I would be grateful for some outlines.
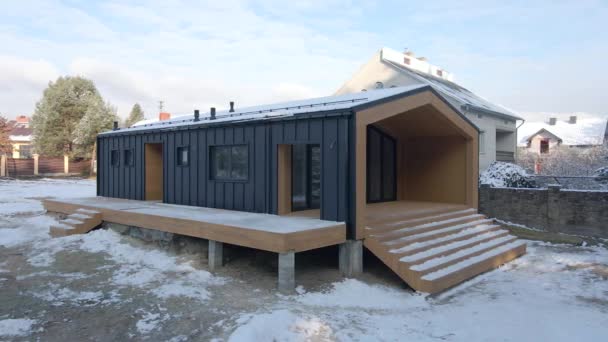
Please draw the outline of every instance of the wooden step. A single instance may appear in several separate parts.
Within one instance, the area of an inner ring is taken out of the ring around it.
[[[50,235],[53,237],[61,237],[71,235],[70,231],[74,228],[70,226],[60,223],[56,223],[52,225],[51,224],[49,231]]]
[[[381,241],[385,241],[394,240],[394,239],[426,232],[452,226],[481,220],[487,218],[483,215],[479,214],[472,214],[474,215],[463,216],[440,221],[437,221],[415,226],[403,228],[380,234],[373,234],[371,235]]]
[[[506,244],[513,242],[518,239],[514,236],[508,235],[499,238],[493,239],[489,241],[477,244],[471,247],[465,249],[461,249],[455,252],[428,260],[426,262],[411,266],[403,263],[403,267],[409,268],[409,271],[419,276],[434,272],[440,269],[448,267],[461,261],[481,254]]]
[[[388,241],[381,242],[391,248],[397,248],[413,243],[426,241],[438,238],[444,236],[452,234],[457,233],[466,229],[478,226],[486,225],[490,226],[493,220],[486,219],[482,219],[476,221],[465,223],[444,228],[425,232],[413,235],[403,237]]]
[[[456,285],[475,276],[496,268],[526,253],[526,243],[522,241],[515,241],[491,250],[447,267],[425,275],[421,277],[419,283],[415,285],[417,290],[430,293],[436,293]]]
[[[60,237],[69,235],[86,233],[98,226],[102,223],[102,216],[100,212],[80,208],[66,218],[58,223],[51,226],[50,229],[50,233],[52,237]]]
[[[364,245],[415,290],[433,293],[444,290],[476,275],[491,269],[524,253],[525,253],[525,243],[520,241],[485,216],[477,214],[475,209],[446,210],[442,213],[402,220],[386,221],[380,226],[370,226]]]
[[[456,241],[465,240],[478,235],[493,231],[499,230],[502,227],[498,225],[484,225],[465,229],[457,233],[444,236],[431,240],[409,244],[404,247],[389,250],[389,252],[401,257],[421,252],[422,251],[451,243]]]
[[[376,218],[367,222],[367,226],[373,227],[397,222],[401,221],[405,221],[422,218],[435,216],[447,213],[456,211],[463,210],[462,206],[454,205],[456,206],[450,206],[433,208],[429,208],[411,211],[402,212],[396,213],[392,213],[385,215],[381,218]]]
[[[428,223],[450,219],[470,215],[477,214],[477,209],[466,209],[464,210],[459,210],[451,211],[437,215],[431,216],[427,216],[414,219],[405,220],[386,223],[380,226],[367,227],[370,230],[377,234],[403,228],[411,227]]]
[[[454,241],[450,243],[441,246],[430,248],[420,252],[401,257],[399,260],[404,264],[410,266],[420,264],[435,258],[453,253],[459,250],[470,248],[478,244],[490,241],[494,239],[507,236],[509,232],[503,229],[491,231],[482,234],[478,234],[465,240]]]

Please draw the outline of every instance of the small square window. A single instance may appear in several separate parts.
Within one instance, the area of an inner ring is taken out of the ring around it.
[[[211,179],[217,180],[234,181],[243,181],[248,179],[248,165],[249,161],[247,145],[228,145],[226,146],[213,146],[210,148],[211,168]]]
[[[115,167],[119,166],[120,157],[119,152],[119,150],[112,150],[111,153],[111,166]]]
[[[189,147],[178,147],[177,150],[177,165],[180,166],[188,166],[189,164]]]
[[[134,165],[134,157],[133,150],[131,149],[125,149],[124,152],[124,165],[130,167]]]

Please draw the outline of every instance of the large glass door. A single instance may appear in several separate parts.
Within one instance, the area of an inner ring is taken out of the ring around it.
[[[294,144],[292,147],[292,211],[306,210],[311,209],[316,209],[320,208],[321,183],[321,153],[319,145],[309,144]]]
[[[394,138],[378,129],[370,125],[367,132],[367,203],[390,201],[396,200],[396,189],[397,185],[396,176],[396,143]]]

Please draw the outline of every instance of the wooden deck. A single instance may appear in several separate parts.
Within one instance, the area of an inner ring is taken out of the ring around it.
[[[279,253],[304,251],[342,243],[346,240],[346,223],[321,220],[317,218],[297,216],[282,216],[207,208],[165,204],[156,202],[130,200],[101,197],[90,197],[71,199],[47,199],[42,202],[47,211],[73,215],[81,208],[101,213],[102,221],[157,230],[205,239]]]

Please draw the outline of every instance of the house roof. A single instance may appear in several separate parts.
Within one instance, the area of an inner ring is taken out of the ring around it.
[[[467,110],[483,112],[487,114],[517,120],[524,120],[518,114],[502,106],[493,103],[475,94],[469,90],[451,81],[422,72],[411,68],[403,63],[403,54],[388,48],[381,49],[381,61],[404,73],[405,73],[423,83],[431,86],[444,96],[457,102]]]
[[[560,139],[564,145],[573,146],[600,145],[604,142],[608,120],[605,118],[578,118],[576,123],[572,124],[567,121],[561,120],[557,120],[554,126],[546,122],[525,122],[518,130],[518,146],[526,146],[529,140],[545,131]]]
[[[11,121],[10,123],[9,121],[9,127],[12,126],[9,131],[9,140],[11,141],[22,142],[26,142],[31,141],[32,137],[32,129],[28,127],[24,127],[19,125],[15,126],[16,122],[15,121]]]
[[[283,117],[291,117],[306,114],[322,113],[360,109],[381,102],[391,100],[397,97],[409,96],[422,91],[430,90],[443,99],[431,86],[418,84],[408,86],[371,90],[363,92],[286,102],[274,104],[240,108],[236,108],[234,113],[224,110],[216,112],[216,119],[210,120],[208,112],[200,114],[200,121],[195,122],[192,114],[176,116],[169,120],[151,122],[147,120],[129,128],[106,132],[99,134],[104,135],[164,129],[173,129],[185,126],[197,126],[224,123],[229,123],[275,119]],[[456,112],[469,122],[458,109],[454,108]]]

